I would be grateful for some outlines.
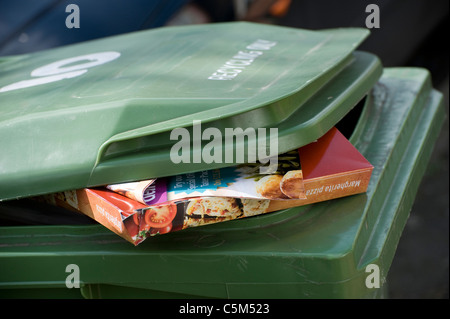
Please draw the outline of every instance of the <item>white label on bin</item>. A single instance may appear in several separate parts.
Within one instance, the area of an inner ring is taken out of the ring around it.
[[[32,71],[30,75],[35,78],[21,81],[0,88],[0,93],[40,85],[54,82],[69,78],[77,77],[87,72],[89,68],[96,66],[115,60],[120,56],[120,52],[111,51],[105,52],[95,53],[69,58],[57,61],[38,68]]]
[[[212,74],[208,78],[208,80],[232,80],[247,67],[253,63],[255,59],[262,55],[265,51],[269,50],[278,43],[277,42],[259,39],[249,45],[243,50],[236,53],[232,58],[227,61],[219,68]]]

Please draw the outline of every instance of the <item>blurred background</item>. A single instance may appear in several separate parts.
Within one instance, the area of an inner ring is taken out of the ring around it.
[[[339,1],[325,0],[172,0],[159,1],[139,0],[126,1],[121,0],[0,0],[0,56],[13,55],[38,51],[64,45],[124,33],[165,26],[221,22],[242,20],[309,29],[320,29],[342,27],[367,27],[366,20],[371,13],[365,11],[368,4],[376,4],[379,9],[379,28],[371,28],[371,35],[358,49],[377,54],[385,67],[404,66],[424,67],[431,72],[434,87],[444,94],[446,111],[448,115],[448,95],[449,85],[448,60],[449,54],[445,36],[448,26],[449,1],[445,0],[381,0],[343,0]],[[434,150],[411,212],[398,246],[397,252],[388,275],[389,298],[404,299],[439,299],[448,298],[449,274],[449,175],[448,166],[449,124],[448,117]],[[79,28],[66,28],[66,19],[73,11],[65,12],[68,4],[76,4],[79,9]]]

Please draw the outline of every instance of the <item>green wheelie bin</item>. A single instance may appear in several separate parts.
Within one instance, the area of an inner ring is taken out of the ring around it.
[[[418,68],[383,68],[377,56],[354,50],[369,33],[360,29],[310,31],[243,23],[227,23],[204,26],[172,27],[108,38],[23,56],[9,57],[0,62],[0,94],[1,102],[0,142],[9,152],[1,158],[0,174],[1,215],[20,220],[23,208],[41,210],[35,214],[46,214],[51,208],[29,201],[26,197],[83,187],[184,173],[230,165],[234,163],[193,163],[178,165],[170,161],[170,130],[180,127],[191,129],[194,119],[223,131],[226,127],[278,127],[278,152],[282,153],[313,142],[334,126],[350,127],[349,140],[374,167],[367,193],[247,218],[152,237],[135,247],[101,225],[83,220],[56,224],[0,227],[0,293],[1,297],[172,298],[385,298],[386,279],[400,237],[436,139],[445,117],[441,94],[432,88],[429,72]],[[79,270],[79,286],[67,285],[73,265]],[[354,117],[355,104],[362,111]]]

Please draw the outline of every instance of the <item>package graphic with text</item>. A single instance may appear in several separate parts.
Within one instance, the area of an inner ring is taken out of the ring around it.
[[[207,196],[258,199],[297,199],[306,198],[298,149],[278,156],[277,162],[271,170],[272,174],[260,174],[260,167],[267,167],[259,162],[242,164],[230,167],[208,170],[156,179],[110,185],[105,186],[111,190],[147,205],[155,205],[168,201],[184,199],[194,197],[203,197]]]

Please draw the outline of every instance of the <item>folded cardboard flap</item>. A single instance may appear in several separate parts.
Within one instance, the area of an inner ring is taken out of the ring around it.
[[[57,205],[70,205],[85,214],[89,216],[135,245],[140,243],[150,236],[172,232],[188,228],[263,214],[289,208],[333,199],[365,192],[369,183],[373,167],[336,128],[333,128],[318,140],[299,149],[300,160],[302,164],[303,183],[305,190],[306,198],[300,199],[277,200],[234,197],[203,196],[186,198],[179,198],[151,205],[147,205],[111,190],[105,187],[80,189],[72,191],[47,195],[44,197],[49,201]]]

